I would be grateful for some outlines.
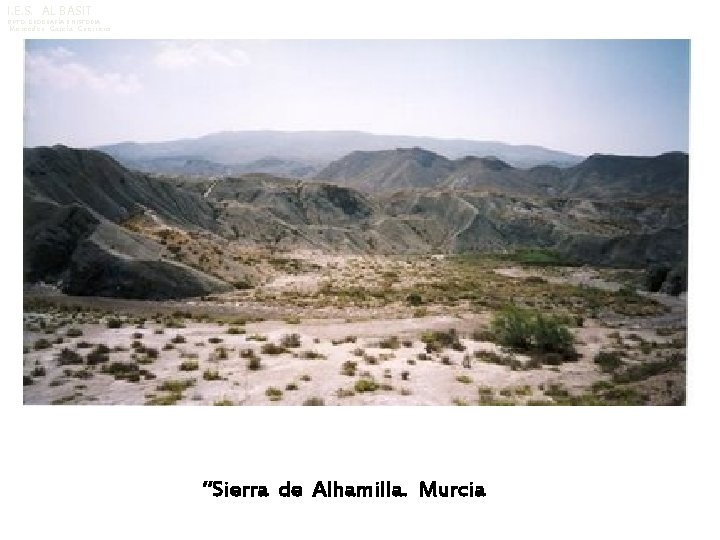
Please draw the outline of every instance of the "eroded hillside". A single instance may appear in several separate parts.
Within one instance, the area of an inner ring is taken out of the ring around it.
[[[202,295],[252,287],[276,276],[283,267],[279,254],[302,250],[344,254],[411,254],[501,252],[539,248],[553,251],[568,262],[643,268],[661,264],[673,266],[685,262],[687,250],[687,205],[684,198],[652,197],[617,199],[515,193],[520,171],[497,160],[468,158],[457,163],[416,148],[402,154],[392,150],[390,167],[362,177],[366,183],[390,170],[402,176],[389,176],[389,186],[399,177],[403,185],[418,182],[429,187],[367,193],[350,187],[320,182],[253,174],[200,180],[162,179],[128,170],[101,152],[56,147],[25,150],[24,201],[25,279],[55,283],[68,293],[136,298],[165,298]],[[683,181],[670,182],[686,157],[681,154],[623,160],[594,157],[564,171],[561,181],[579,192],[602,184],[615,195],[629,173],[625,192],[633,192],[638,184],[646,185],[645,193],[672,193]],[[499,184],[504,174],[518,177],[506,183],[504,191],[455,184],[451,187],[434,187],[434,178],[472,166],[497,176]],[[368,170],[362,157],[356,171]],[[662,165],[669,160],[675,169]]]

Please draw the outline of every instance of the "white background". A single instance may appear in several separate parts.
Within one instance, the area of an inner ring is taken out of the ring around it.
[[[4,252],[2,310],[5,352],[2,358],[2,523],[5,538],[208,538],[212,537],[413,538],[494,537],[507,538],[716,538],[719,529],[712,513],[717,505],[718,460],[716,398],[718,386],[716,240],[718,207],[717,18],[697,2],[505,2],[501,4],[449,1],[421,4],[417,2],[266,1],[243,6],[209,1],[167,6],[134,1],[90,2],[95,14],[113,29],[107,34],[12,34],[2,20],[2,181],[4,200],[1,214]],[[20,382],[22,226],[22,95],[23,38],[127,38],[394,38],[692,38],[689,388],[686,408],[313,408],[259,407],[253,408],[23,407]],[[317,479],[366,484],[388,479],[410,491],[407,499],[314,499],[309,496]],[[419,480],[485,485],[486,499],[429,500],[417,498]],[[267,485],[272,495],[267,499],[213,498],[203,479]],[[276,488],[287,480],[304,487],[303,499],[279,499]]]

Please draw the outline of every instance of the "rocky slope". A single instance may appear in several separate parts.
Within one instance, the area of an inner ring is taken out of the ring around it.
[[[156,181],[129,171],[104,154],[94,151],[81,151],[58,146],[51,148],[25,149],[24,170],[24,274],[27,281],[49,281],[61,283],[64,291],[72,294],[101,295],[135,298],[164,298],[194,296],[230,289],[229,284],[161,256],[162,246],[151,240],[137,235],[118,225],[136,215],[146,213],[178,226],[193,229],[216,228],[212,209],[199,195],[179,189],[167,182]]]
[[[56,281],[67,293],[135,298],[164,298],[197,296],[252,284],[253,274],[242,250],[259,248],[291,250],[309,248],[332,252],[369,253],[456,253],[513,250],[519,248],[547,248],[579,263],[637,267],[684,264],[687,256],[687,155],[669,154],[653,158],[621,158],[597,155],[555,177],[549,167],[524,171],[492,158],[467,158],[455,161],[421,149],[384,152],[378,162],[376,153],[357,152],[348,157],[335,175],[345,174],[346,181],[368,187],[375,178],[389,188],[371,193],[335,183],[278,178],[264,174],[249,174],[205,180],[159,179],[130,171],[103,153],[57,147],[25,150],[24,199],[24,271],[26,281]],[[553,183],[552,196],[548,195],[548,183]]]

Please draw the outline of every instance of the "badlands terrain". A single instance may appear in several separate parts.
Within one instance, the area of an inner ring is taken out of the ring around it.
[[[229,174],[216,168],[199,174],[195,162],[180,155],[137,153],[131,159],[172,160],[171,169],[142,172],[99,151],[58,147],[25,149],[24,200],[24,402],[30,404],[240,405],[677,405],[685,403],[686,344],[687,154],[674,153],[648,158],[599,156],[521,168],[494,157],[446,157],[417,147],[354,151],[329,163],[317,156],[312,175],[275,176],[258,172]]]

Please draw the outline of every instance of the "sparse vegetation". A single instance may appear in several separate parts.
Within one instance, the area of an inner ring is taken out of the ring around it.
[[[39,338],[34,342],[33,347],[36,350],[41,350],[50,348],[52,345],[49,340],[48,340],[44,338]]]
[[[623,362],[618,353],[613,351],[599,351],[594,358],[594,363],[598,365],[604,373],[611,373],[623,365]]]
[[[379,341],[378,346],[379,348],[390,349],[399,349],[401,345],[400,340],[397,336],[389,336],[391,337],[384,338]]]
[[[198,370],[199,366],[198,362],[194,360],[186,360],[180,363],[179,370],[182,371],[193,371]]]
[[[380,387],[377,382],[372,379],[368,378],[360,378],[355,382],[354,386],[354,390],[359,393],[370,392],[378,390]]]
[[[271,342],[269,342],[262,345],[261,350],[262,354],[274,355],[278,355],[286,353],[287,349],[283,346],[277,345]]]
[[[262,368],[261,359],[253,354],[252,356],[246,357],[247,359],[246,366],[248,370],[253,371],[257,371]]]
[[[206,369],[203,373],[203,380],[210,381],[215,381],[222,380],[221,376],[217,370]]]
[[[421,336],[421,341],[426,344],[426,353],[441,352],[445,347],[450,347],[454,350],[461,351],[465,351],[465,346],[461,343],[458,335],[456,329],[451,329],[447,331],[430,331],[424,332]]]
[[[117,329],[122,328],[123,324],[122,320],[118,318],[109,318],[106,323],[108,329]]]
[[[239,328],[234,326],[229,328],[228,327],[227,334],[232,335],[237,335],[244,334],[246,333],[245,329]]]
[[[83,359],[81,355],[74,351],[64,347],[60,353],[57,358],[57,362],[59,366],[71,365],[78,364],[83,364]]]
[[[301,340],[299,334],[294,333],[290,334],[283,335],[280,341],[280,345],[285,348],[296,348],[301,346]]]

